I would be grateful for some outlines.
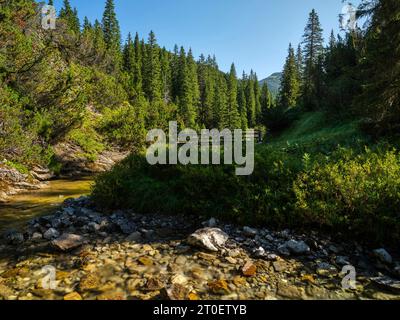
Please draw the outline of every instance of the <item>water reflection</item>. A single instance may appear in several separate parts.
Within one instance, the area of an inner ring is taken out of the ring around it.
[[[39,190],[31,191],[13,196],[7,204],[0,204],[0,232],[9,229],[19,227],[28,221],[35,217],[49,214],[57,208],[66,198],[73,198],[89,194],[93,181],[90,179],[83,179],[79,180],[58,180],[50,181],[46,187]]]

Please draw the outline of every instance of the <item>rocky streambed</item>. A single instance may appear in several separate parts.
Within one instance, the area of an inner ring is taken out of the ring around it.
[[[21,231],[9,231],[4,234],[0,247],[0,298],[14,300],[54,299],[59,300],[139,300],[160,299],[183,300],[224,299],[250,299],[263,300],[288,299],[400,299],[400,264],[393,252],[388,252],[383,248],[376,249],[364,248],[356,243],[337,243],[331,239],[314,233],[306,235],[295,234],[288,230],[275,231],[224,224],[214,219],[206,221],[200,218],[176,217],[153,215],[142,215],[127,211],[120,211],[103,213],[97,211],[89,198],[83,197],[75,200],[66,200],[63,207],[52,215],[34,219]],[[355,282],[345,282],[347,276],[351,275],[352,267],[355,272]],[[343,287],[344,283],[351,283],[350,287]]]

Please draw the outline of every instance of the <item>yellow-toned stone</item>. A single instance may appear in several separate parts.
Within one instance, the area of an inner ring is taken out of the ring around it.
[[[197,294],[192,292],[192,294],[191,292],[188,296],[188,299],[191,301],[195,301],[200,300],[200,299]]]
[[[137,260],[143,265],[146,266],[152,266],[154,262],[153,261],[153,260],[147,257],[141,257]]]
[[[212,281],[208,283],[208,285],[211,291],[216,294],[228,294],[229,292],[228,285],[226,281],[224,280],[215,280],[217,281]]]
[[[71,292],[73,293],[70,293],[64,296],[64,300],[71,301],[76,301],[83,300],[83,299],[80,294],[76,292]]]
[[[240,276],[238,276],[233,279],[233,283],[237,286],[242,286],[246,284],[247,282],[248,281],[244,278]]]
[[[115,292],[111,293],[107,293],[101,294],[101,295],[97,297],[97,300],[106,301],[119,301],[126,300],[126,298],[124,294],[122,293]]]
[[[306,282],[314,284],[316,282],[313,276],[311,275],[305,275],[300,279],[304,282]]]
[[[71,274],[69,272],[63,271],[57,271],[56,274],[56,280],[60,280],[60,281],[65,279],[69,277],[68,276]]]

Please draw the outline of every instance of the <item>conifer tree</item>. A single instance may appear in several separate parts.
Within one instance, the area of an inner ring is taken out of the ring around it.
[[[241,124],[241,128],[245,131],[248,127],[247,110],[247,104],[245,90],[245,81],[241,80],[239,83],[238,88],[238,98],[239,112]]]
[[[129,74],[131,76],[132,76],[135,69],[135,49],[131,34],[129,32],[128,37],[126,43],[123,50],[123,70]]]
[[[260,102],[261,100],[262,116],[261,123],[266,124],[268,119],[268,115],[270,110],[272,107],[272,96],[270,90],[269,90],[267,82],[265,81],[263,84],[261,91],[261,97]]]
[[[234,64],[232,64],[228,78],[227,104],[221,115],[221,120],[220,125],[225,128],[228,128],[232,130],[241,128],[242,125],[239,113],[239,107],[237,99],[238,95],[238,86],[236,69]]]
[[[298,72],[298,67],[294,51],[292,46],[290,43],[288,52],[288,56],[285,63],[283,71],[282,78],[281,86],[279,94],[279,106],[286,108],[291,108],[297,106],[297,101],[299,94],[299,88],[300,90],[298,79],[299,79]]]
[[[119,71],[122,60],[121,51],[121,35],[120,30],[119,23],[116,16],[115,9],[114,0],[107,0],[106,3],[104,13],[103,12],[102,24],[104,39],[106,46],[108,54],[110,57],[110,62],[107,70],[111,73],[115,73]]]
[[[76,8],[72,9],[71,5],[69,0],[64,0],[62,9],[60,11],[59,18],[65,21],[70,31],[71,31],[77,35],[79,35],[80,31],[80,22],[78,16],[77,10]]]
[[[248,126],[253,129],[256,125],[256,102],[254,84],[253,77],[253,73],[251,72],[250,76],[244,76],[246,83],[246,92],[247,110]]]
[[[147,46],[143,45],[145,53],[146,53],[143,62],[144,71],[143,76],[143,88],[146,95],[150,102],[158,102],[162,100],[162,87],[161,70],[159,49],[154,32],[152,30],[149,35]]]
[[[178,100],[179,114],[183,122],[183,125],[190,128],[196,128],[196,123],[197,111],[194,98],[194,93],[192,83],[191,84],[192,79],[191,72],[188,59],[185,51],[183,47],[181,47],[179,58],[179,77]]]
[[[303,38],[303,42],[304,50],[303,48],[304,67],[303,80],[302,95],[303,105],[309,109],[314,109],[318,108],[320,99],[320,94],[318,86],[318,79],[322,78],[321,73],[322,73],[321,64],[321,58],[324,52],[323,41],[323,31],[321,27],[318,15],[314,9],[310,13]]]

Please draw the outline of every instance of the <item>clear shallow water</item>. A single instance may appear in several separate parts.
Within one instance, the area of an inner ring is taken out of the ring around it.
[[[74,198],[89,194],[93,181],[92,179],[85,179],[81,180],[58,180],[50,181],[47,186],[39,190],[30,191],[13,196],[7,204],[0,204],[0,232],[10,229],[15,228],[17,229],[30,220],[36,217],[49,214],[54,211],[68,198]]]

